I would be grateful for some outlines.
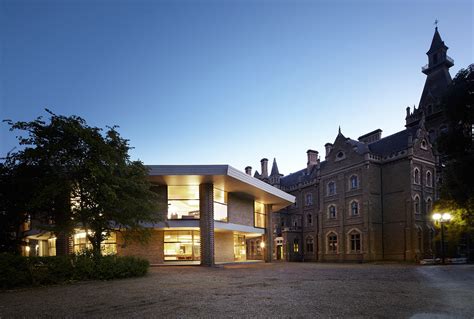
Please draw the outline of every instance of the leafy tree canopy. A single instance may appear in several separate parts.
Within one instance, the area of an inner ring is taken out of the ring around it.
[[[59,116],[46,109],[50,117],[48,122],[41,117],[31,122],[18,122],[6,121],[10,126],[11,131],[19,130],[24,134],[18,137],[22,149],[8,154],[2,166],[5,181],[9,178],[22,188],[19,194],[11,194],[10,202],[24,203],[17,208],[4,197],[5,206],[10,212],[10,216],[20,212],[32,214],[35,218],[53,221],[50,230],[57,232],[71,232],[76,226],[86,230],[87,236],[96,251],[100,251],[100,246],[113,230],[127,229],[134,234],[138,233],[146,235],[146,231],[141,224],[145,222],[157,222],[157,197],[147,179],[147,170],[141,161],[131,161],[128,153],[130,148],[128,141],[120,136],[115,125],[104,130],[87,125],[85,120],[77,116]],[[12,179],[14,175],[24,176],[21,180]]]
[[[443,99],[444,107],[448,120],[448,128],[447,132],[439,137],[437,142],[439,151],[442,155],[443,173],[443,178],[440,204],[449,202],[449,206],[462,209],[466,212],[460,217],[465,218],[472,218],[472,213],[474,210],[474,154],[473,147],[474,99],[474,64],[467,68],[460,70],[454,79]]]

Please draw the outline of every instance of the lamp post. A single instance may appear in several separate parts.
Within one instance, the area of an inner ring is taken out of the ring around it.
[[[435,213],[434,215],[433,213],[433,220],[440,223],[441,227],[441,250],[442,260],[442,264],[445,264],[445,250],[444,231],[444,223],[448,222],[451,218],[451,215],[448,213],[442,213],[444,214],[439,213]]]

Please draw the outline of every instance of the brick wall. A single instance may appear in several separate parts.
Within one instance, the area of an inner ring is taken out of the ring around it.
[[[158,264],[163,263],[164,259],[163,253],[164,247],[163,240],[164,238],[163,231],[157,230],[153,230],[151,238],[147,244],[135,243],[129,243],[123,248],[124,241],[122,236],[119,232],[117,235],[117,254],[121,256],[134,256],[141,257],[146,259],[152,264]]]

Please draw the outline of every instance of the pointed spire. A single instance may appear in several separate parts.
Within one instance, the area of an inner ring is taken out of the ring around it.
[[[339,135],[343,134],[341,132],[341,128],[339,124],[338,135]]]
[[[443,40],[442,40],[440,35],[438,31],[438,27],[436,25],[435,30],[435,32],[433,37],[429,51],[426,53],[429,54],[435,51],[440,48],[445,47],[446,47]]]
[[[270,176],[275,176],[280,175],[279,172],[276,160],[276,159],[275,157],[273,162]]]

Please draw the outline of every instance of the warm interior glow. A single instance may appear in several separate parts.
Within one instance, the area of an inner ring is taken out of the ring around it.
[[[433,219],[437,221],[441,219],[441,214],[437,213],[436,213],[434,214],[433,215]]]
[[[260,244],[261,249],[262,248],[265,248],[265,243],[263,240]]]

